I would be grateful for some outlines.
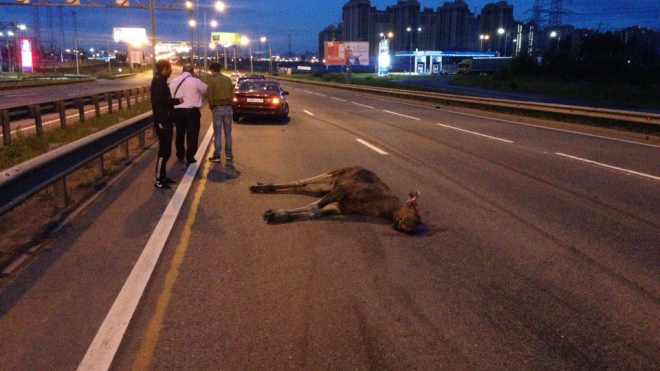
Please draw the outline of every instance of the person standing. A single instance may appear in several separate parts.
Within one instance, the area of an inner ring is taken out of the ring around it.
[[[222,138],[222,131],[224,131],[225,137],[225,153],[227,161],[233,161],[231,132],[232,126],[232,105],[231,101],[233,93],[233,84],[231,79],[221,73],[221,68],[219,62],[212,62],[209,66],[212,75],[208,81],[208,89],[207,100],[212,113],[214,136],[214,149],[213,156],[208,159],[212,162],[218,162],[221,160]]]
[[[151,83],[150,92],[154,125],[159,142],[159,148],[156,172],[156,182],[154,187],[164,189],[171,189],[169,184],[176,183],[166,176],[166,165],[171,153],[174,120],[173,113],[174,105],[184,103],[183,99],[172,98],[167,82],[167,79],[171,76],[172,70],[169,60],[159,60],[156,65],[156,73]]]
[[[207,85],[194,75],[194,67],[188,65],[183,67],[183,73],[170,83],[170,91],[173,97],[182,97],[185,103],[174,106],[174,117],[176,125],[176,136],[175,145],[177,158],[181,161],[185,158],[188,164],[195,163],[195,157],[198,147],[198,141],[201,115],[200,110],[203,104],[202,96],[207,93]],[[184,146],[184,141],[188,147]]]

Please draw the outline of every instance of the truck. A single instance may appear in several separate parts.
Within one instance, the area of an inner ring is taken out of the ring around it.
[[[457,74],[479,74],[483,73],[485,74],[492,73],[501,68],[510,64],[512,60],[512,57],[480,57],[478,58],[466,59],[460,62],[457,67]]]

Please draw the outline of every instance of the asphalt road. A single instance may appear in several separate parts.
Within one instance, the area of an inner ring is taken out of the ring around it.
[[[0,295],[0,365],[7,370],[76,370],[112,308],[128,306],[115,302],[131,272],[146,272],[139,254],[155,240],[166,239],[163,252],[112,361],[112,370],[660,370],[660,159],[660,141],[639,136],[461,109],[441,110],[425,105],[285,82],[290,94],[291,120],[285,124],[257,119],[234,124],[234,163],[202,163],[186,197],[152,188],[156,153],[152,150],[60,232],[41,255]],[[290,182],[353,164],[373,170],[402,198],[411,190],[421,190],[419,205],[425,226],[413,237],[395,232],[389,222],[357,217],[342,217],[267,226],[260,216],[268,208],[296,208],[316,200],[306,195],[251,195],[247,187],[258,182]],[[163,214],[170,199],[183,206],[178,217]],[[170,176],[183,180],[183,165],[172,162]],[[175,221],[169,238],[157,223]],[[202,138],[208,129],[209,111],[204,109]]]
[[[152,78],[151,72],[139,73],[134,77],[125,78],[110,80],[98,80],[90,82],[74,84],[42,87],[27,88],[4,91],[0,92],[0,109],[4,109],[21,106],[52,102],[59,99],[64,100],[73,99],[77,97],[85,97],[89,95],[140,87],[149,86]]]

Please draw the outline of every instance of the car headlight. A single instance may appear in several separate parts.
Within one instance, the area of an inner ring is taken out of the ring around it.
[[[273,98],[272,101],[273,104],[278,104],[280,103],[280,99],[278,98]]]

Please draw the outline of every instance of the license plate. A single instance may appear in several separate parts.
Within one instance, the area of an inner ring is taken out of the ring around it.
[[[247,102],[252,103],[263,103],[264,101],[264,99],[254,98],[247,98]]]

